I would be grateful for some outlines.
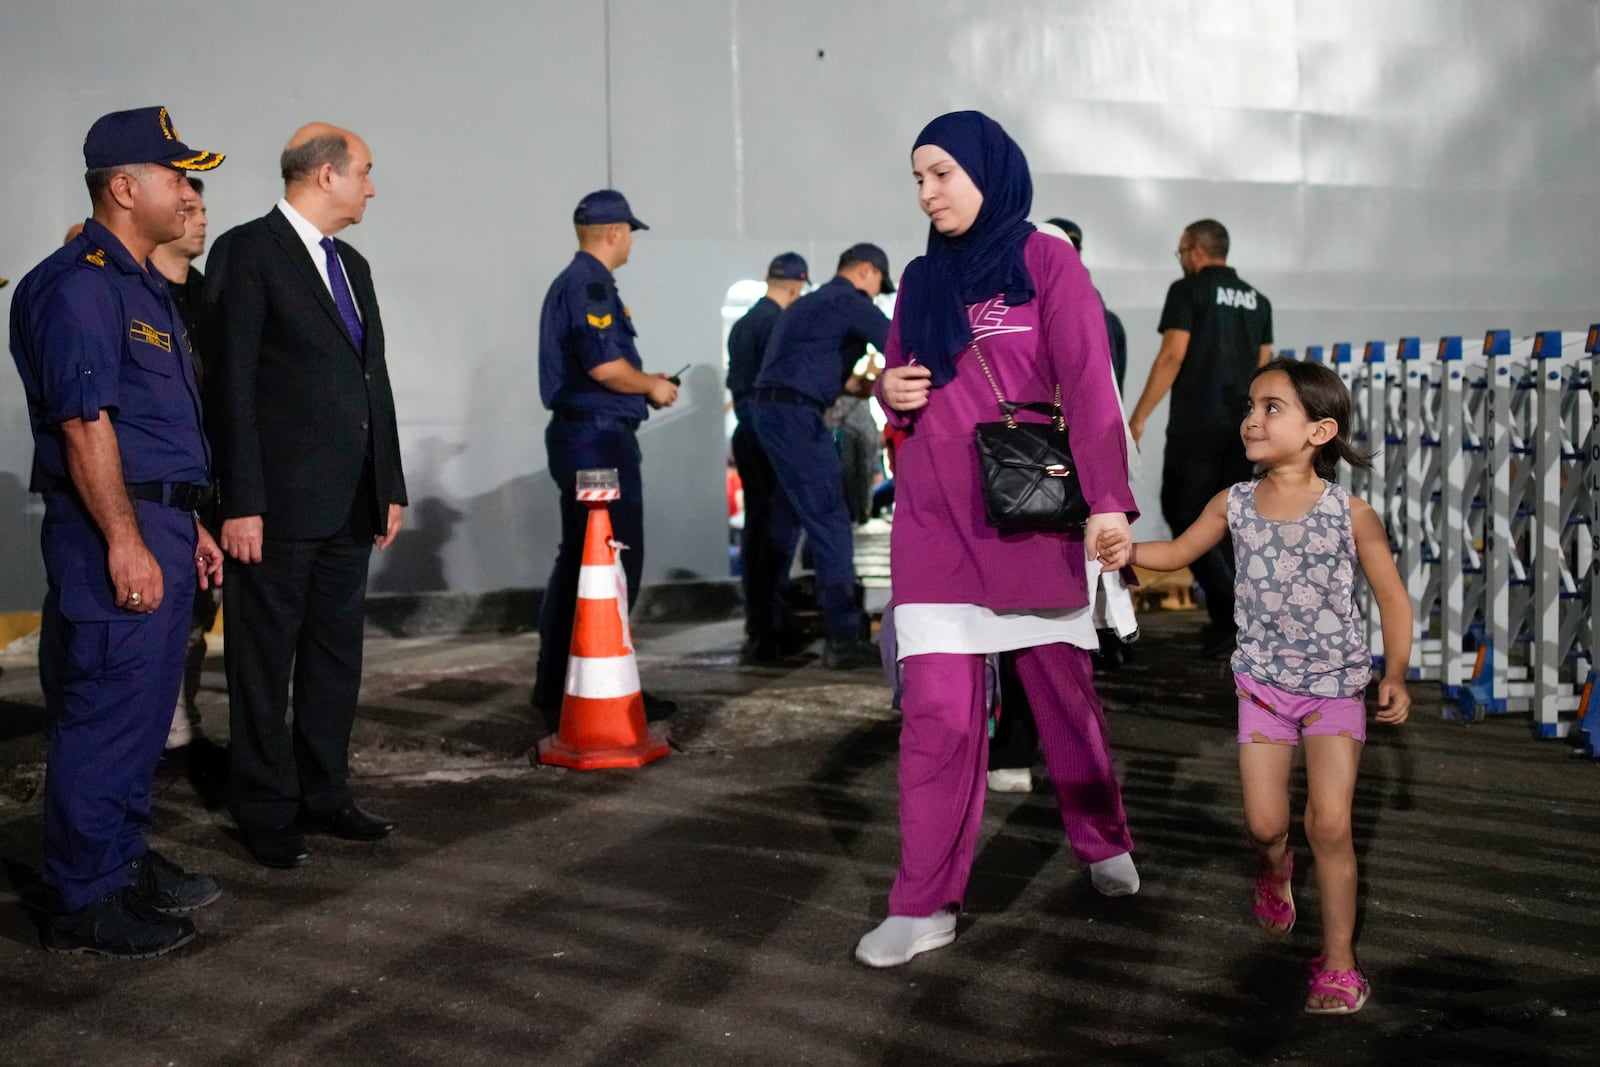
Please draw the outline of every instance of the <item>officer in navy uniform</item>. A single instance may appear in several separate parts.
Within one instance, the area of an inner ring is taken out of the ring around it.
[[[773,506],[773,498],[781,493],[775,474],[750,422],[751,396],[771,335],[783,311],[798,299],[809,279],[807,263],[795,252],[786,252],[772,259],[766,275],[767,291],[730,330],[727,343],[729,360],[726,385],[731,395],[737,421],[730,445],[743,490],[745,522],[741,533],[741,572],[746,614],[747,656],[755,662],[772,662],[782,657],[785,633],[787,562],[799,530],[792,522],[773,529],[772,520],[779,517]]]
[[[831,669],[848,669],[878,662],[877,653],[863,635],[862,614],[856,598],[851,523],[844,499],[839,458],[823,415],[843,391],[866,396],[870,387],[852,372],[869,345],[884,349],[890,321],[872,302],[878,294],[894,292],[886,255],[878,246],[861,242],[842,253],[835,278],[795,302],[778,320],[751,398],[750,419],[783,491],[773,497],[773,528],[798,521],[808,536],[816,578],[817,596],[828,630],[823,662]],[[747,611],[770,611],[775,588],[770,586]]]
[[[201,429],[200,400],[183,323],[149,256],[156,245],[180,236],[196,199],[185,173],[215,168],[224,157],[183,145],[165,108],[150,107],[106,115],[93,124],[83,145],[93,212],[82,233],[35,268],[19,285],[12,305],[11,348],[25,390],[36,447],[31,488],[44,496],[43,553],[48,582],[39,650],[40,678],[51,722],[43,813],[43,880],[52,900],[40,936],[48,950],[140,958],[172,951],[196,936],[187,914],[221,895],[215,878],[185,872],[147,847],[151,786],[182,677],[194,593],[220,580],[222,552],[193,514],[208,491],[210,453]]]
[[[549,471],[558,488],[562,525],[560,546],[542,598],[539,621],[540,649],[532,699],[553,731],[558,728],[586,529],[587,511],[575,498],[576,475],[581,469],[616,468],[622,496],[608,506],[614,537],[627,548],[621,553],[630,605],[637,602],[644,549],[642,485],[636,431],[651,409],[670,407],[678,398],[678,384],[671,375],[643,373],[632,318],[617,292],[613,272],[629,260],[635,230],[647,229],[618,191],[600,190],[583,197],[572,216],[580,250],[549,287],[540,315],[539,372],[542,403],[551,413],[545,436]],[[659,720],[675,710],[673,703],[645,693],[646,717]]]

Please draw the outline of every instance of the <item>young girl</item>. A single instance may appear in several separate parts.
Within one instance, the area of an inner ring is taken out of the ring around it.
[[[1395,565],[1384,526],[1372,507],[1334,482],[1338,459],[1363,468],[1369,464],[1347,441],[1351,401],[1339,378],[1323,365],[1279,359],[1265,364],[1254,375],[1241,432],[1247,456],[1265,472],[1258,480],[1239,483],[1213,498],[1200,518],[1174,541],[1136,544],[1131,558],[1139,566],[1162,571],[1181,569],[1231,534],[1237,567],[1235,620],[1239,631],[1232,664],[1239,701],[1240,766],[1248,831],[1260,859],[1252,912],[1269,935],[1282,938],[1293,928],[1296,912],[1290,886],[1294,856],[1286,845],[1290,819],[1288,786],[1294,746],[1304,741],[1308,796],[1304,817],[1305,834],[1316,860],[1324,952],[1312,961],[1307,1013],[1356,1013],[1368,999],[1369,985],[1352,954],[1358,878],[1351,829],[1352,797],[1365,734],[1364,694],[1372,662],[1352,593],[1357,561],[1370,584],[1381,619],[1386,671],[1378,686],[1378,721],[1397,725],[1406,719],[1410,702],[1404,680],[1412,638],[1412,610]]]

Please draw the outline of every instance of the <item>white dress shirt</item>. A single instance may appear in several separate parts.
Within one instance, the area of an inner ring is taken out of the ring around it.
[[[285,198],[278,201],[277,208],[287,219],[304,244],[324,284],[332,297],[332,290],[327,267],[327,254],[321,243],[324,237],[318,228],[302,216]],[[340,265],[345,277],[347,286],[351,291],[351,299],[359,318],[364,322],[364,314],[349,282],[349,274],[340,256]]]

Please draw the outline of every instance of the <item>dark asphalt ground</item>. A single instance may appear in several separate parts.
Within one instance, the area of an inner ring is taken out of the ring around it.
[[[31,665],[10,657],[0,691],[0,1062],[22,1064],[1098,1064],[1593,1064],[1600,1013],[1600,764],[1507,719],[1469,726],[1441,721],[1430,687],[1419,685],[1411,724],[1374,730],[1357,799],[1363,886],[1359,952],[1375,994],[1354,1018],[1304,1017],[1302,962],[1316,951],[1315,889],[1305,856],[1295,877],[1302,919],[1286,943],[1268,942],[1249,919],[1250,857],[1242,838],[1230,691],[1220,663],[1200,660],[1195,616],[1153,613],[1131,664],[1102,677],[1144,888],[1136,898],[1101,899],[1067,849],[1048,793],[992,798],[959,940],[900,969],[874,972],[852,962],[854,940],[880,919],[897,860],[894,775],[897,720],[878,675],[826,673],[814,660],[761,670],[737,664],[738,623],[639,629],[645,684],[682,702],[669,758],[640,770],[579,773],[527,765],[534,730],[524,704],[534,661],[534,637],[371,639],[354,764],[361,803],[400,821],[398,834],[374,846],[316,837],[311,864],[290,873],[252,865],[213,794],[175,773],[159,782],[157,846],[188,867],[218,874],[226,896],[198,915],[199,940],[165,959],[133,963],[43,954],[20,896],[35,876],[41,717]],[[220,657],[210,658],[203,703],[212,736],[225,733]]]

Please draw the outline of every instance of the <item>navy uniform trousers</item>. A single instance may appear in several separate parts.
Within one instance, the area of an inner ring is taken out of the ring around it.
[[[773,495],[772,529],[799,524],[808,536],[816,580],[817,598],[824,614],[830,639],[854,639],[860,636],[862,617],[856,602],[851,524],[843,495],[840,462],[831,431],[824,424],[822,410],[807,405],[757,399],[751,406],[753,428],[774,469],[783,492]]]
[[[575,500],[577,471],[615,467],[618,473],[621,496],[607,505],[614,539],[628,547],[620,554],[626,578],[630,611],[637,600],[640,587],[644,544],[641,460],[634,420],[607,416],[571,417],[553,413],[545,434],[549,472],[558,487],[562,539],[541,601],[539,621],[540,648],[533,697],[536,704],[545,711],[551,727],[555,727],[564,688],[589,509]]]
[[[742,400],[736,406],[738,421],[732,437],[731,446],[743,493],[745,518],[741,538],[741,582],[745,599],[746,633],[751,639],[774,638],[786,628],[788,609],[788,565],[799,533],[791,509],[784,507],[780,513],[775,502],[784,495],[775,471],[752,426],[751,402]]]
[[[151,782],[168,732],[183,673],[191,610],[197,584],[195,523],[192,513],[152,502],[134,501],[141,536],[161,567],[164,591],[160,608],[144,615],[105,608],[88,591],[106,586],[106,546],[99,532],[73,493],[45,493],[46,513],[41,537],[48,581],[41,628],[38,670],[51,724],[43,808],[44,881],[61,911],[74,911],[129,883],[128,865],[146,854],[145,831],[150,827]]]

